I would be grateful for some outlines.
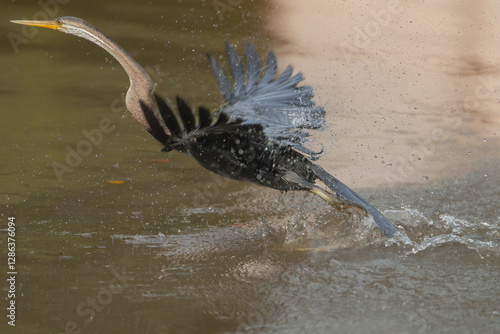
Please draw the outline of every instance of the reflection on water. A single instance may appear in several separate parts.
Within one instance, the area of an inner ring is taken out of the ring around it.
[[[107,333],[277,332],[304,333],[390,332],[394,333],[465,332],[491,333],[500,331],[500,265],[500,241],[498,147],[491,122],[478,130],[465,118],[445,129],[450,137],[437,142],[434,153],[417,162],[399,187],[387,181],[374,162],[386,166],[396,160],[402,146],[405,157],[425,137],[417,126],[427,129],[443,120],[434,113],[446,112],[450,95],[443,99],[424,99],[406,84],[401,73],[389,78],[369,77],[373,67],[355,60],[363,54],[383,68],[406,59],[394,51],[385,59],[379,49],[384,40],[372,39],[375,52],[367,47],[352,53],[336,73],[342,78],[325,78],[341,86],[329,91],[322,82],[315,85],[325,100],[338,98],[349,107],[335,108],[331,102],[328,107],[337,138],[335,148],[321,163],[351,180],[380,186],[362,193],[400,227],[399,236],[390,240],[381,237],[370,220],[354,220],[337,213],[320,200],[306,194],[286,194],[220,178],[202,169],[183,154],[158,152],[161,147],[127,116],[121,98],[127,86],[125,73],[106,54],[86,41],[50,31],[40,32],[14,51],[6,38],[2,42],[0,95],[2,106],[0,179],[1,185],[0,220],[15,215],[18,228],[18,331],[25,333],[56,332]],[[191,103],[216,107],[221,101],[205,59],[205,52],[222,55],[224,42],[251,40],[263,55],[267,47],[275,46],[313,81],[316,69],[332,71],[331,62],[294,47],[283,31],[292,30],[284,2],[277,9],[266,2],[210,1],[151,2],[139,5],[135,2],[106,3],[73,1],[58,8],[59,15],[82,16],[111,35],[153,74],[161,94],[172,98],[178,92]],[[466,57],[447,62],[431,48],[427,57],[429,67],[417,71],[425,76],[435,72],[448,78],[456,70],[474,82],[482,75],[494,74],[498,66]],[[53,169],[53,161],[65,163],[69,148],[74,150],[85,137],[83,130],[97,129],[104,118],[111,120],[114,128],[59,180]],[[7,20],[32,16],[41,10],[38,5],[0,4],[5,31],[18,32]],[[426,118],[405,109],[424,106],[433,112]],[[349,85],[363,88],[363,93],[349,101]],[[358,17],[351,7],[343,7],[341,18]],[[392,100],[404,87],[408,99]],[[479,108],[496,96],[492,93],[479,101]],[[318,136],[326,143],[332,142],[328,131]],[[415,81],[418,88],[432,81],[428,78]],[[267,42],[267,34],[287,43]],[[363,109],[375,110],[376,115],[363,115]],[[316,10],[314,23],[323,22],[315,6]],[[13,329],[0,322],[2,333]],[[453,117],[460,118],[463,111],[456,110]],[[371,21],[354,21],[362,27]],[[407,67],[407,77],[417,70]],[[349,156],[354,150],[361,161]],[[6,249],[3,233],[0,248]],[[327,14],[334,2],[323,8]],[[407,6],[401,15],[411,15]],[[344,119],[350,131],[343,131]],[[343,69],[352,75],[342,77]]]

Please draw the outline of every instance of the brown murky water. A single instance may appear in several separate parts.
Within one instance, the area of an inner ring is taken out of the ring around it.
[[[500,53],[498,40],[500,6],[492,1],[428,4],[382,1],[373,3],[325,1],[194,1],[158,2],[122,1],[115,3],[72,1],[47,2],[52,6],[20,1],[0,4],[0,24],[4,33],[0,55],[1,148],[0,172],[1,268],[7,278],[7,217],[16,217],[16,327],[9,326],[4,314],[0,332],[17,333],[208,333],[358,333],[367,332],[416,333],[494,333],[500,331],[500,251],[499,102]],[[194,105],[218,106],[222,102],[206,61],[205,52],[222,55],[224,40],[237,44],[249,39],[263,56],[269,47],[277,52],[281,68],[292,62],[316,89],[318,101],[327,106],[329,128],[316,134],[311,146],[327,149],[319,163],[361,192],[405,232],[392,240],[380,239],[368,221],[339,225],[336,213],[320,200],[304,194],[281,195],[277,192],[216,177],[182,154],[158,152],[161,147],[128,116],[121,99],[128,86],[125,73],[103,50],[77,38],[47,30],[24,30],[8,20],[42,18],[48,10],[52,16],[72,15],[86,19],[113,37],[153,75],[161,95],[173,98],[178,93]],[[2,300],[7,300],[9,285],[4,284]],[[96,143],[85,146],[89,132]],[[67,158],[72,150],[86,153]],[[55,162],[68,168],[54,170]]]

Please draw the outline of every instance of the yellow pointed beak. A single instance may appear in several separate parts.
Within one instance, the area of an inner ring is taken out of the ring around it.
[[[57,30],[62,27],[62,23],[57,20],[42,21],[30,20],[11,20],[12,23],[39,27],[48,28],[52,29]]]

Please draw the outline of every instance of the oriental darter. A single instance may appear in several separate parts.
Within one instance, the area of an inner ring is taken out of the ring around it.
[[[313,89],[308,86],[297,86],[304,79],[300,72],[292,76],[293,68],[289,66],[277,76],[277,62],[275,54],[269,51],[265,66],[261,68],[260,58],[251,43],[245,43],[245,63],[230,44],[226,43],[226,47],[232,81],[215,58],[208,54],[208,59],[225,102],[224,106],[213,113],[203,107],[194,110],[177,96],[176,103],[177,114],[163,99],[154,92],[154,83],[145,70],[122,48],[102,32],[82,19],[73,17],[62,17],[51,21],[11,21],[20,24],[49,28],[87,39],[109,52],[121,65],[129,76],[130,86],[126,95],[126,106],[135,119],[155,138],[164,146],[163,151],[177,150],[192,157],[201,165],[211,171],[231,179],[247,181],[282,191],[298,190],[309,191],[318,195],[338,210],[350,209],[364,215],[371,214],[377,226],[385,235],[392,237],[397,231],[397,227],[364,199],[318,165],[313,162],[319,155],[304,146],[309,129],[318,129],[324,124],[325,110],[313,101]],[[315,184],[319,179],[329,188],[328,192]]]

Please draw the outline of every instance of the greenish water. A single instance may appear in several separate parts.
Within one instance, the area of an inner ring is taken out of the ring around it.
[[[16,217],[17,327],[8,326],[5,315],[0,325],[2,333],[55,333],[79,330],[83,333],[225,333],[244,332],[267,333],[342,333],[365,332],[421,333],[433,332],[490,333],[500,331],[499,199],[496,147],[485,148],[482,171],[432,186],[404,186],[386,191],[378,190],[362,193],[408,233],[390,242],[371,233],[371,228],[359,223],[346,232],[335,224],[335,213],[318,199],[302,194],[285,194],[214,176],[183,154],[159,152],[161,146],[136,124],[123,107],[122,99],[128,85],[125,73],[106,53],[90,43],[68,35],[40,29],[34,36],[23,34],[21,27],[9,23],[10,19],[32,18],[44,9],[37,3],[16,1],[0,5],[0,26],[4,34],[0,55],[0,104],[1,108],[0,215],[2,229],[7,227],[8,217]],[[252,41],[262,55],[274,44],[262,26],[270,5],[262,0],[235,6],[238,1],[220,1],[223,12],[218,15],[214,1],[137,2],[124,0],[114,4],[94,1],[72,1],[54,8],[58,16],[81,16],[111,36],[141,63],[158,83],[157,92],[172,99],[178,93],[194,105],[219,106],[222,102],[206,60],[206,52],[223,55],[224,42]],[[99,129],[103,132],[101,143],[84,148],[85,132]],[[1,268],[7,277],[7,230],[1,230]],[[79,149],[86,153],[68,163],[68,152]],[[12,46],[8,33],[18,34],[23,43]],[[54,162],[67,166],[72,170],[54,171]],[[7,284],[1,293],[7,296]]]

